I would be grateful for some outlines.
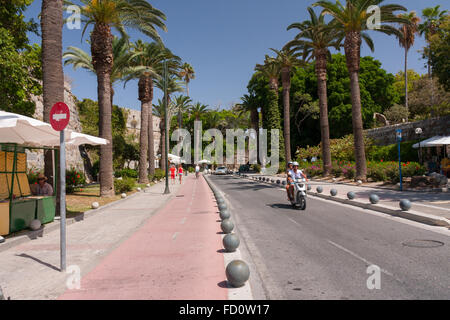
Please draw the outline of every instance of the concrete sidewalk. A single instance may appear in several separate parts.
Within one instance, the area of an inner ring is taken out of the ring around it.
[[[308,193],[311,195],[360,207],[402,217],[431,225],[450,226],[450,192],[426,192],[422,193],[407,191],[400,191],[338,183],[310,180],[311,189]],[[277,176],[272,176],[248,174],[249,178],[254,177],[258,178],[263,177],[270,181],[265,183],[276,184],[276,180],[285,181],[285,178]],[[401,210],[398,203],[402,199],[409,199],[412,203],[412,208],[406,212]],[[372,205],[369,200],[370,194],[377,194],[380,200],[378,204]],[[354,200],[348,200],[347,195],[348,191],[353,191],[356,196]],[[337,190],[337,194],[334,198],[330,194],[331,189]],[[320,194],[316,191],[318,186],[323,187],[323,192]]]
[[[178,184],[170,185],[171,195],[163,195],[165,187],[164,183],[159,183],[131,197],[117,202],[100,211],[91,214],[87,220],[72,224],[67,227],[67,263],[68,269],[72,266],[79,268],[82,277],[87,274],[98,265],[101,261],[139,229],[170,200],[174,201],[175,197],[181,186]],[[59,235],[59,229],[47,233],[42,237],[20,244],[0,252],[0,284],[5,295],[14,299],[55,299],[65,292],[67,288],[66,283],[70,275],[59,271],[60,262]],[[184,184],[188,183],[185,178]]]

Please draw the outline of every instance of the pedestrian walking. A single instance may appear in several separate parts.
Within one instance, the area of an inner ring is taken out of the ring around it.
[[[170,167],[171,177],[172,184],[175,184],[175,179],[176,169],[174,165],[173,165]]]
[[[180,163],[178,171],[180,185],[182,183],[183,169],[181,164]]]

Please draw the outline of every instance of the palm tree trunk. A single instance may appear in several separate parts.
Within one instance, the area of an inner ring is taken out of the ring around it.
[[[109,197],[114,195],[113,170],[113,158],[111,116],[112,112],[111,95],[111,72],[113,63],[112,44],[112,39],[110,27],[105,24],[96,24],[91,35],[91,49],[93,66],[97,75],[99,114],[99,132],[101,137],[110,141],[107,145],[100,146],[100,168],[99,172],[100,192],[101,196]]]
[[[281,73],[282,79],[283,93],[284,115],[284,129],[283,127],[284,137],[285,161],[287,162],[291,161],[291,157],[290,134],[290,89],[291,85],[290,76],[290,68],[283,68]]]
[[[409,111],[408,100],[408,83],[407,66],[407,58],[408,50],[409,49],[405,48],[405,76],[404,74],[405,80],[405,106],[407,111],[406,118],[407,123],[408,121],[408,115]]]
[[[250,116],[252,129],[254,129],[256,133],[256,148],[257,158],[257,162],[260,163],[259,158],[259,152],[258,154],[259,146],[259,114],[257,108],[253,108],[255,109],[251,109]]]
[[[43,82],[43,120],[48,123],[50,122],[50,111],[55,102],[64,102],[64,76],[62,62],[62,38],[63,16],[63,0],[42,0],[41,17],[42,43],[42,60]],[[49,150],[44,152],[44,162],[45,160],[44,172],[45,176],[49,178],[49,183],[53,185],[53,166],[52,151]]]
[[[149,97],[147,81],[148,77],[143,76],[139,80],[138,86],[139,90],[139,99],[141,102],[141,115],[140,138],[140,143],[139,166],[139,183],[144,184],[148,183],[147,159],[148,153],[148,135],[149,101]]]
[[[148,85],[149,95],[149,103],[148,126],[148,148],[149,170],[149,174],[153,176],[155,173],[155,161],[154,138],[153,115],[152,107],[153,108],[152,104],[153,96],[153,79],[149,77],[149,80],[147,84]]]
[[[363,125],[361,107],[359,79],[360,57],[360,52],[361,38],[360,33],[351,31],[346,34],[344,45],[348,71],[349,71],[351,95],[352,107],[352,122],[354,138],[354,144],[356,168],[356,180],[366,181],[366,163],[364,142],[363,133]]]
[[[332,165],[331,160],[330,142],[329,125],[328,117],[327,96],[327,72],[326,68],[327,62],[327,52],[317,52],[316,57],[316,65],[315,65],[317,77],[318,91],[319,102],[320,116],[321,140],[322,151],[323,169],[323,175],[328,176],[331,172]]]

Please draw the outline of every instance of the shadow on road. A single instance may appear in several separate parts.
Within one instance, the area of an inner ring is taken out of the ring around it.
[[[292,205],[288,204],[282,204],[277,203],[273,204],[266,204],[266,206],[276,209],[286,209],[293,210],[293,209]]]
[[[24,253],[21,254],[16,256],[30,259],[35,261],[43,265],[59,272],[60,270],[60,269],[54,266],[39,259]]]

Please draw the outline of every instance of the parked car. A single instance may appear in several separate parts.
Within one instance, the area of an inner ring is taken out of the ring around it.
[[[227,168],[225,167],[219,167],[215,170],[215,174],[218,175],[226,175],[227,173]]]

